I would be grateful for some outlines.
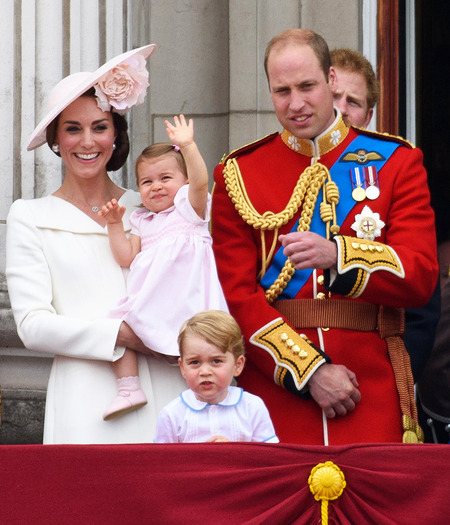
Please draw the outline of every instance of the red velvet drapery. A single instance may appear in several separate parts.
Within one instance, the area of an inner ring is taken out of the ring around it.
[[[224,443],[220,444],[206,444],[86,446],[0,446],[0,523],[5,525],[28,524],[100,525],[121,524],[197,524],[205,522],[216,525],[245,524],[321,524],[321,503],[315,500],[307,482],[311,471],[317,464],[331,461],[343,472],[346,484],[341,496],[328,504],[328,524],[356,524],[397,525],[419,523],[430,525],[447,523],[450,518],[450,447],[446,445],[354,445],[335,447],[317,447],[282,444],[273,445],[261,444]]]

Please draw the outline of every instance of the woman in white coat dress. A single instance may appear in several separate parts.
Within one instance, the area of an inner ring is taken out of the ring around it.
[[[29,151],[46,143],[62,160],[65,166],[65,176],[61,187],[51,195],[35,200],[17,200],[12,204],[7,221],[7,263],[6,272],[10,299],[19,335],[27,349],[54,354],[47,394],[44,430],[44,444],[94,444],[152,442],[157,416],[161,408],[186,387],[178,369],[144,346],[128,325],[119,319],[108,318],[109,311],[126,293],[126,271],[116,263],[110,249],[105,220],[97,214],[100,206],[114,198],[127,208],[124,224],[129,232],[128,216],[140,203],[139,193],[121,188],[113,183],[106,172],[119,169],[127,159],[129,147],[126,121],[121,115],[131,107],[143,102],[148,84],[147,60],[155,46],[149,45],[123,54],[111,60],[94,72],[73,74],[60,81],[50,94],[47,114],[30,137]],[[139,352],[139,377],[149,403],[145,407],[112,421],[102,421],[103,409],[116,394],[116,379],[110,363],[122,356],[126,346]]]

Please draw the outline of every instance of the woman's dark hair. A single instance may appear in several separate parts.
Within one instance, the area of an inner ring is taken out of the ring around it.
[[[107,171],[115,171],[121,168],[125,163],[129,153],[129,147],[128,126],[125,118],[117,113],[111,112],[113,119],[113,123],[116,131],[115,148],[111,157],[106,166]],[[56,132],[60,114],[47,126],[46,134],[47,144],[51,148],[55,141],[56,136]],[[95,97],[95,88],[93,87],[81,95],[83,97]],[[58,156],[60,156],[60,152],[53,152]]]
[[[128,127],[126,119],[123,116],[113,112],[113,120],[117,135],[115,141],[116,148],[106,166],[107,171],[115,171],[121,168],[126,162],[129,152],[129,144]]]

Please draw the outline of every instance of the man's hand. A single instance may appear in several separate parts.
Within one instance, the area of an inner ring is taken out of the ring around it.
[[[288,234],[279,236],[280,241],[284,247],[283,255],[287,256],[296,269],[300,270],[313,268],[318,269],[323,269],[336,268],[337,258],[337,249],[336,244],[313,232],[293,232]]]
[[[308,382],[310,394],[322,409],[328,418],[334,418],[336,415],[343,416],[355,409],[356,405],[361,399],[361,395],[358,389],[359,384],[354,373],[342,365],[324,364],[315,372]]]

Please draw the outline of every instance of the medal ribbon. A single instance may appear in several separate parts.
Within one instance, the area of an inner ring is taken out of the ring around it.
[[[369,200],[374,200],[378,197],[380,193],[378,183],[378,179],[377,172],[375,166],[371,165],[364,168],[364,169],[366,175],[365,180],[366,178],[366,195]]]
[[[356,167],[351,171],[352,175],[352,180],[353,188],[355,188],[359,187],[363,189],[364,189],[364,175],[360,171],[365,169],[364,168]]]

